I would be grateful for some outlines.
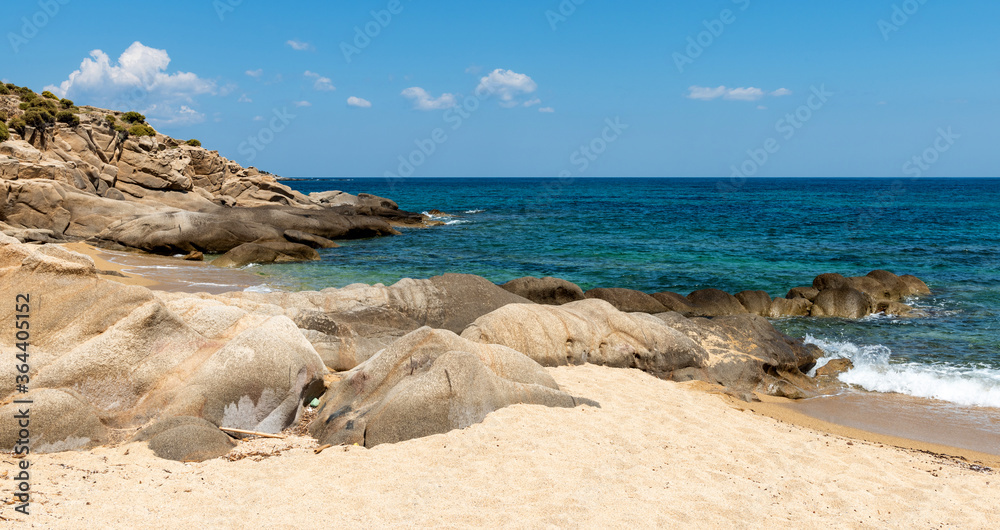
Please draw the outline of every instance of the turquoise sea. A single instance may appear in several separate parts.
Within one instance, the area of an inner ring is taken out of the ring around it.
[[[921,277],[935,293],[913,303],[930,313],[926,318],[906,319],[870,317],[860,321],[789,319],[774,321],[784,332],[813,341],[835,356],[852,357],[857,367],[841,379],[870,391],[897,392],[971,406],[1000,407],[1000,179],[693,179],[418,178],[402,179],[314,179],[285,182],[303,193],[333,190],[380,195],[396,200],[402,209],[419,212],[435,209],[456,215],[439,228],[405,230],[403,236],[344,242],[341,248],[322,251],[322,262],[254,268],[276,289],[320,289],[358,283],[392,283],[404,277],[423,278],[448,272],[477,274],[499,283],[525,275],[562,277],[584,287],[623,287],[652,292],[668,290],[685,294],[708,286],[734,292],[753,288],[781,297],[792,287],[811,284],[814,275],[829,272],[860,276],[879,268]]]

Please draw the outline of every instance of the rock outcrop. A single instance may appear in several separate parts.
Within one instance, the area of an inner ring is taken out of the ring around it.
[[[100,278],[91,258],[51,245],[24,245],[6,236],[0,236],[0,296],[13,301],[17,295],[26,295],[30,324],[30,393],[18,395],[35,401],[40,420],[32,451],[78,449],[104,442],[110,431],[136,429],[154,420],[176,416],[198,417],[214,425],[276,433],[298,419],[302,403],[320,395],[326,370],[320,357],[291,320],[283,315],[257,314],[195,298],[170,308],[145,288],[120,284]],[[12,414],[0,416],[0,446],[9,451],[16,421]],[[0,307],[0,320],[14,322],[14,303]],[[14,381],[15,365],[0,366],[0,376]],[[0,339],[1,351],[13,352],[13,334]]]
[[[407,335],[346,374],[343,380],[331,387],[321,401],[316,418],[310,425],[310,433],[322,444],[355,444],[371,447],[464,428],[482,421],[490,412],[514,404],[533,404],[557,407],[572,407],[584,403],[561,391],[550,375],[525,355],[504,346],[479,344],[461,338],[449,331],[421,328]]]
[[[54,123],[42,129],[26,127],[0,146],[0,229],[22,241],[63,241],[92,240],[107,246],[119,246],[169,255],[194,252],[223,253],[240,245],[264,239],[304,243],[319,249],[333,247],[329,240],[363,238],[397,234],[393,226],[426,226],[425,216],[400,210],[392,200],[365,194],[356,196],[338,192],[334,200],[327,194],[309,197],[279,182],[275,176],[252,167],[245,168],[211,151],[159,134],[152,136],[130,136],[120,125],[123,113],[90,107],[72,107],[79,124]],[[9,109],[11,120],[20,117],[20,94],[0,95],[0,107]]]
[[[643,292],[629,289],[619,288],[597,288],[589,290],[585,294],[586,298],[603,300],[609,303],[620,311],[630,312],[653,313],[667,312],[667,308],[655,298]]]
[[[246,243],[232,249],[213,261],[213,265],[230,268],[241,267],[253,263],[265,264],[310,261],[316,261],[320,259],[319,253],[311,247],[302,244],[285,241],[260,241],[252,243]]]
[[[560,305],[584,299],[586,298],[582,289],[575,284],[566,280],[550,277],[537,278],[533,277],[522,277],[510,281],[499,286],[505,290],[539,304],[554,305]]]

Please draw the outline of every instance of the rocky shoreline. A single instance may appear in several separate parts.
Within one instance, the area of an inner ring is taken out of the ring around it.
[[[227,252],[245,244],[257,244],[255,248],[243,249],[234,263],[314,258],[309,249],[334,247],[331,240],[365,238],[399,234],[396,228],[429,226],[426,216],[400,210],[394,201],[370,195],[329,192],[306,196],[280,183],[275,175],[238,164],[200,146],[196,140],[182,141],[157,133],[138,113],[74,106],[71,101],[58,102],[19,86],[0,96],[0,118],[13,124],[0,145],[0,231],[23,242],[59,242],[86,241],[109,248],[124,248],[165,255]],[[59,122],[48,112],[61,107]]]

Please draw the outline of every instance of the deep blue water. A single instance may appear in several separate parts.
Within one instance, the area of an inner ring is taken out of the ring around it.
[[[447,272],[475,273],[498,283],[525,275],[562,277],[584,287],[624,287],[651,292],[669,290],[684,293],[711,286],[731,292],[757,288],[779,297],[795,286],[811,284],[813,276],[827,271],[859,276],[877,268],[921,277],[935,294],[915,303],[931,314],[923,319],[870,318],[857,322],[805,319],[780,320],[775,325],[792,335],[810,337],[832,353],[853,357],[860,367],[844,378],[871,390],[896,391],[968,404],[1000,407],[1000,179],[751,179],[741,183],[722,179],[491,179],[419,178],[393,181],[377,179],[286,181],[302,193],[336,189],[352,193],[366,192],[395,199],[403,209],[420,212],[435,208],[458,216],[445,227],[405,230],[403,236],[345,242],[341,248],[324,251],[322,262],[257,268],[276,286],[292,289],[319,289],[357,283],[392,283],[404,277],[423,278]]]

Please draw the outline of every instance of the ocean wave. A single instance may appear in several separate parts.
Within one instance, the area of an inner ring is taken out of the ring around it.
[[[446,221],[444,224],[447,225],[452,225],[467,224],[471,222],[467,220],[465,220],[455,219],[455,220]]]
[[[476,214],[485,212],[485,210],[483,209],[475,209],[471,210],[468,210],[463,213],[467,214]]]
[[[246,287],[243,291],[245,292],[264,293],[276,292],[276,290],[266,285],[258,285]]]
[[[883,345],[859,345],[845,341],[828,341],[807,335],[804,342],[817,345],[827,354],[817,362],[817,368],[836,358],[845,358],[851,360],[855,367],[839,375],[840,381],[874,392],[906,394],[912,396],[940,400],[966,406],[1000,407],[1000,370],[982,367],[966,367],[946,364],[890,363],[891,349]],[[816,374],[814,369],[810,375]]]

